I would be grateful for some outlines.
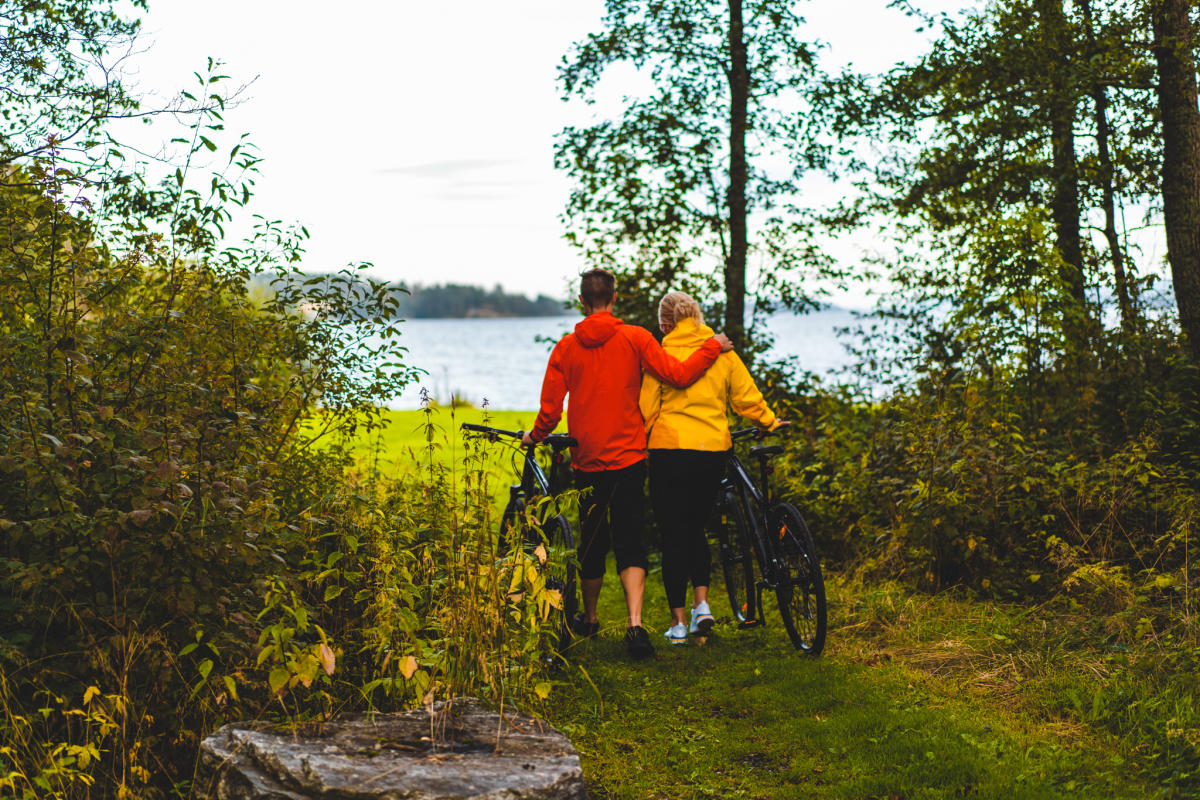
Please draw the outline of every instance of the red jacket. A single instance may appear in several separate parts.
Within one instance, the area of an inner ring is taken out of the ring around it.
[[[638,326],[624,324],[609,312],[597,312],[586,317],[556,345],[549,359],[541,394],[541,407],[530,437],[538,442],[554,430],[561,418],[564,395],[569,393],[568,430],[580,443],[572,452],[572,465],[582,471],[615,470],[630,466],[645,458],[646,434],[638,403],[643,369],[662,381],[684,389],[699,378],[715,361],[720,352],[720,344],[712,337],[683,363],[668,355],[648,331]]]

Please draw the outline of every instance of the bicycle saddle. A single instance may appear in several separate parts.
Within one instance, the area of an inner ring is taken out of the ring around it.
[[[543,439],[540,443],[551,447],[557,450],[569,447],[578,447],[578,442],[575,438],[565,434],[550,434]]]
[[[785,448],[781,445],[763,445],[752,447],[749,452],[752,457],[760,457],[764,458],[782,453]]]

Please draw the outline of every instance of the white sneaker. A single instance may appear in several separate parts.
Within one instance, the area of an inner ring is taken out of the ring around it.
[[[703,601],[691,609],[691,620],[688,630],[691,635],[706,636],[711,632],[714,624],[714,620],[707,602]]]
[[[688,631],[682,622],[674,624],[664,632],[665,638],[673,644],[686,644],[688,635]]]

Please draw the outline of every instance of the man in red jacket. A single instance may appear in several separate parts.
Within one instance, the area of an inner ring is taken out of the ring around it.
[[[537,442],[554,430],[561,418],[564,396],[569,394],[568,431],[580,444],[571,453],[577,488],[584,490],[580,512],[582,530],[578,549],[584,609],[577,631],[589,636],[599,631],[597,604],[602,585],[608,549],[613,549],[629,612],[625,643],[631,655],[642,658],[654,651],[640,620],[648,560],[642,544],[646,466],[646,435],[638,404],[643,369],[665,382],[685,389],[712,365],[719,354],[733,348],[723,333],[713,337],[683,363],[666,353],[646,329],[624,323],[611,314],[616,295],[614,275],[604,269],[594,269],[581,276],[580,300],[586,315],[553,349],[543,382],[540,411],[532,430],[525,434],[525,445]]]

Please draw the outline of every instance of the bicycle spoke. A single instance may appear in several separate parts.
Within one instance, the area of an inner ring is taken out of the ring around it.
[[[787,503],[780,503],[771,510],[770,529],[773,533],[772,545],[778,553],[776,594],[779,602],[779,611],[792,642],[800,650],[815,656],[823,647],[826,630],[826,601],[823,582],[816,550],[806,524],[795,507]]]

